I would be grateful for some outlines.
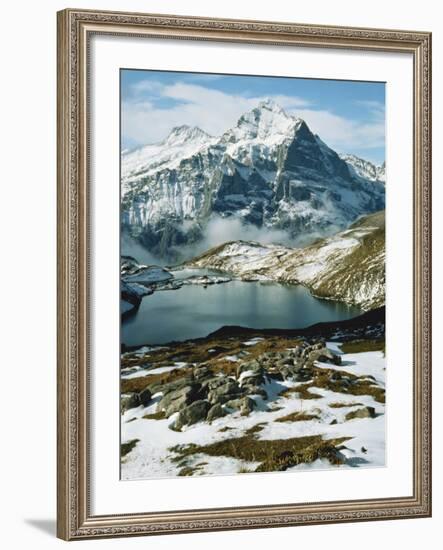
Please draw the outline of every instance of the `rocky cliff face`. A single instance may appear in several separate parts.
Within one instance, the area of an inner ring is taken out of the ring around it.
[[[289,115],[277,104],[268,100],[242,116],[235,127],[228,130],[220,137],[211,137],[198,128],[178,127],[161,143],[144,147],[122,155],[122,224],[129,233],[154,253],[163,256],[169,256],[180,245],[198,242],[204,235],[206,225],[212,217],[232,218],[259,228],[284,230],[294,242],[300,239],[328,235],[346,227],[361,215],[384,209],[384,187],[381,178],[369,176],[370,171],[357,170],[348,159],[343,160],[317,136],[313,134],[303,120]]]
[[[319,240],[307,247],[295,249],[274,245],[265,246],[255,242],[236,241],[223,244],[188,262],[187,266],[216,269],[245,280],[265,280],[306,285],[314,295],[322,298],[338,300],[361,307],[365,311],[385,305],[385,219],[384,210],[362,218],[346,230],[331,237]]]

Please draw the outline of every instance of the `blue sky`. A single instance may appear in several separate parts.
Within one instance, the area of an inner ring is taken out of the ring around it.
[[[173,127],[183,124],[200,127],[212,135],[219,135],[235,124],[241,114],[255,107],[258,102],[270,96],[289,113],[303,118],[315,133],[338,152],[351,153],[379,164],[385,160],[385,87],[383,83],[254,76],[220,75],[153,71],[144,71],[123,69],[121,73],[122,127],[122,147],[127,148],[159,141],[166,137]]]

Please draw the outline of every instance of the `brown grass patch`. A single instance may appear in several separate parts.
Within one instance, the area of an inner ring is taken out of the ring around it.
[[[211,366],[211,370],[214,374],[214,375],[222,373],[227,376],[231,376],[236,377],[238,365],[240,364],[232,361],[221,360],[219,359],[213,362],[209,361],[206,364]]]
[[[301,342],[298,338],[277,336],[266,338],[253,346],[247,346],[243,345],[244,336],[236,338],[222,338],[216,337],[199,341],[189,341],[170,344],[166,349],[153,350],[141,356],[134,353],[125,354],[121,359],[121,369],[137,365],[151,365],[153,369],[162,366],[170,366],[177,362],[184,362],[189,363],[190,367],[182,367],[170,372],[154,374],[149,374],[149,370],[146,371],[146,376],[121,380],[121,389],[122,393],[140,392],[149,385],[157,383],[161,385],[178,379],[192,372],[193,365],[208,367],[214,375],[221,373],[227,376],[237,377],[238,368],[243,362],[255,360],[264,353],[269,351],[280,352],[296,346]],[[246,351],[247,355],[240,357],[238,363],[223,359],[227,355],[236,355]]]
[[[259,423],[246,430],[244,433],[246,435],[253,435],[263,430],[266,425],[266,423]]]
[[[363,403],[357,402],[346,403],[344,402],[333,402],[335,403],[330,403],[328,406],[331,408],[343,408],[355,406],[364,406]]]
[[[338,393],[342,393],[350,395],[368,395],[373,397],[378,402],[385,403],[385,391],[382,387],[375,385],[375,382],[363,376],[359,377],[344,371],[335,371],[331,369],[323,369],[315,368],[314,371],[313,381],[308,386],[322,388]],[[345,378],[350,382],[348,386],[341,381]],[[338,379],[330,379],[331,375],[338,376]]]
[[[333,464],[342,464],[344,459],[338,452],[337,447],[351,438],[345,437],[323,440],[322,436],[318,435],[279,440],[268,440],[256,439],[254,435],[248,435],[243,437],[227,439],[204,446],[195,445],[179,446],[173,447],[169,450],[179,455],[171,460],[178,462],[188,456],[199,453],[211,456],[224,456],[246,461],[260,463],[255,472],[281,471],[301,463],[310,463],[319,458],[326,458]]]
[[[385,339],[381,340],[357,340],[346,342],[341,345],[341,351],[344,353],[356,353],[376,351],[381,351],[385,354]]]
[[[252,336],[242,336],[231,338],[216,337],[194,341],[191,340],[183,342],[172,343],[166,348],[156,350],[152,350],[143,355],[138,355],[135,353],[126,353],[121,359],[121,366],[126,367],[148,363],[157,364],[160,362],[175,362],[182,361],[192,363],[202,363],[219,359],[228,354],[233,355],[242,351],[248,351],[248,358],[255,358],[265,352],[272,351],[283,351],[288,349],[288,347],[294,347],[301,342],[300,338],[295,338],[291,336],[269,336],[258,342],[252,346],[245,346],[242,341],[254,337]]]
[[[159,411],[154,413],[144,415],[142,418],[145,419],[160,420],[165,418],[165,412],[163,411]]]
[[[192,466],[187,465],[183,465],[187,462],[183,461],[184,464],[180,464],[177,466],[181,467],[181,468],[177,475],[180,476],[192,476],[196,473],[198,473],[202,472],[204,466],[207,465],[207,462],[201,462]]]
[[[356,376],[348,372],[342,371],[335,371],[331,369],[321,369],[315,368],[313,380],[310,384],[311,387],[322,388],[338,393],[343,393],[347,395],[369,395],[380,403],[385,403],[385,390],[379,386],[375,385],[375,381],[363,376]],[[331,379],[332,374],[337,378]],[[346,384],[344,380],[350,381]]]
[[[134,439],[122,444],[121,445],[121,457],[123,457],[127,455],[136,445],[140,440],[138,439]]]
[[[288,422],[307,421],[316,419],[320,419],[319,418],[316,414],[311,414],[300,411],[299,412],[295,412],[282,417],[277,418],[275,421],[278,422]]]
[[[301,384],[284,390],[279,394],[285,397],[289,397],[294,393],[298,394],[299,398],[303,400],[322,398],[322,396],[315,393],[315,388],[323,388],[338,393],[342,393],[348,395],[368,395],[373,397],[376,402],[385,403],[385,389],[376,385],[375,381],[364,376],[360,377],[345,371],[314,367],[313,372],[313,378],[311,382]],[[348,379],[348,384],[342,381]],[[332,374],[337,378],[331,379]]]
[[[185,466],[179,471],[177,475],[180,476],[191,476],[193,475],[201,469],[198,468],[189,466]]]
[[[309,388],[313,385],[310,383],[305,384],[301,384],[295,387],[291,387],[282,391],[279,395],[286,397],[291,397],[291,395],[295,393],[298,394],[299,398],[304,400],[317,399],[323,397],[320,395],[309,391]]]

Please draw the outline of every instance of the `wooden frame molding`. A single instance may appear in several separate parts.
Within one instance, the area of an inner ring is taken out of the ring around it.
[[[431,512],[431,220],[431,34],[420,32],[306,25],[285,23],[93,11],[69,9],[58,13],[58,353],[58,536],[66,540],[117,536],[161,534],[389,519],[428,517]],[[414,382],[414,431],[413,496],[401,498],[195,510],[104,516],[91,516],[89,503],[88,434],[88,340],[89,336],[88,301],[88,137],[87,56],[90,37],[96,33],[144,37],[164,37],[191,40],[219,41],[369,50],[411,53],[414,60]]]

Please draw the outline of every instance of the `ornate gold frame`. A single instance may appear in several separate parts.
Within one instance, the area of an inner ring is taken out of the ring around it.
[[[162,534],[342,522],[423,517],[431,516],[431,301],[431,218],[431,33],[419,32],[321,26],[242,20],[229,20],[68,9],[58,13],[58,510],[58,536],[66,540],[117,536]],[[89,38],[95,33],[134,36],[243,42],[247,43],[406,52],[413,55],[414,67],[414,419],[413,495],[401,498],[196,510],[104,516],[94,516],[90,514],[88,480],[88,419],[87,410],[88,388],[88,219],[87,55]]]

